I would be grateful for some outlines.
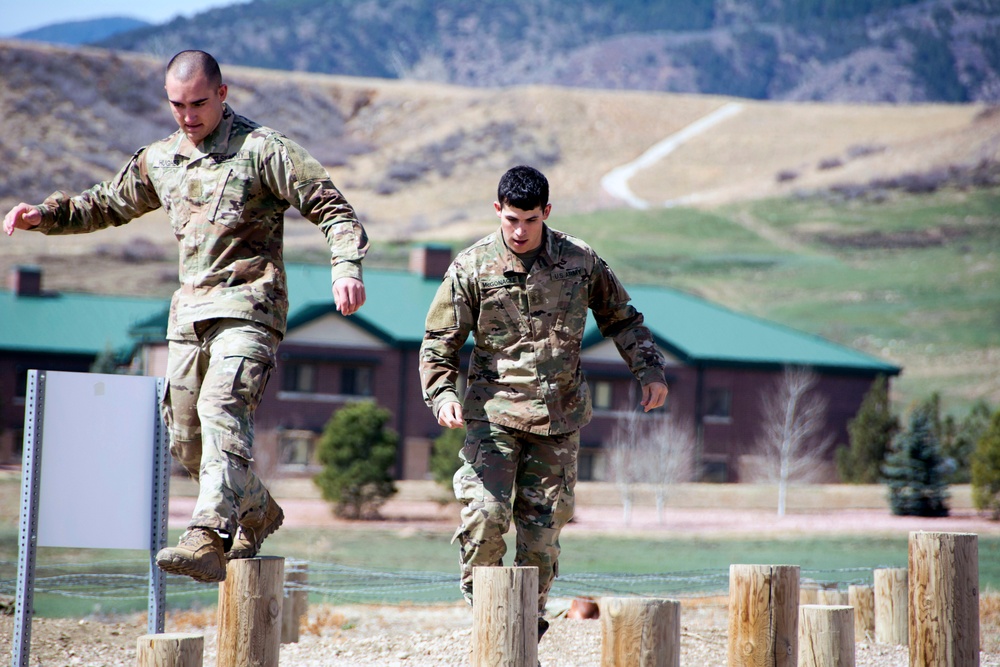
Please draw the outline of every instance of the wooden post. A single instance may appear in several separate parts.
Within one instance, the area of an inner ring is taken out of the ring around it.
[[[600,600],[600,614],[602,633],[601,667],[680,667],[680,602],[675,600],[628,597],[607,597]]]
[[[521,667],[537,665],[538,628],[538,571],[536,567],[473,567],[473,622],[470,659],[470,667]]]
[[[730,565],[728,640],[728,667],[794,667],[797,659],[797,635],[799,588],[799,567],[786,565],[734,565]]]
[[[308,561],[286,561],[288,566],[285,571],[285,585],[283,595],[281,626],[281,643],[295,643],[299,641],[300,624],[301,618],[308,613],[308,591],[301,588],[308,583]]]
[[[137,667],[203,667],[204,639],[203,634],[184,633],[159,633],[140,636],[137,641]]]
[[[924,667],[978,667],[980,660],[978,540],[977,534],[925,532],[910,532],[909,542],[909,664]]]
[[[801,579],[800,584],[799,605],[811,604],[816,604],[818,595],[819,583],[812,579]]]
[[[226,579],[219,587],[218,632],[218,667],[278,667],[281,632],[281,612],[283,593],[283,580],[284,558],[267,556],[228,561]]]
[[[805,605],[800,608],[798,648],[798,667],[855,667],[854,617],[853,608],[849,606],[827,605]]]
[[[822,588],[817,591],[817,600],[815,604],[829,606],[846,606],[848,602],[847,594],[834,588]]]
[[[908,645],[907,614],[907,570],[903,568],[883,568],[874,570],[874,594],[875,612],[874,629],[876,642],[891,645]]]
[[[854,608],[855,632],[855,641],[861,641],[870,642],[874,640],[874,620],[875,616],[874,605],[874,587],[865,585],[849,585],[848,594],[848,603]]]

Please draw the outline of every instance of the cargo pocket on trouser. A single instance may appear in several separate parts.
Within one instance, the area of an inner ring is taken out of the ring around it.
[[[511,517],[509,502],[499,502],[487,494],[484,486],[485,462],[479,440],[467,441],[459,454],[463,462],[453,479],[453,486],[457,500],[462,504],[461,524],[453,535],[452,542],[458,539],[460,550],[461,586],[465,598],[471,602],[473,567],[500,565],[507,549],[503,537],[510,525]]]
[[[558,473],[558,483],[545,489],[525,490],[522,501],[528,506],[522,516],[518,516],[517,557],[516,565],[538,567],[539,591],[538,608],[539,614],[543,611],[554,580],[558,575],[558,559],[561,552],[559,537],[562,529],[573,517],[575,503],[576,461],[560,468]]]
[[[238,356],[228,356],[212,365],[203,385],[199,403],[199,414],[201,419],[203,452],[201,470],[202,478],[196,517],[200,515],[204,521],[213,514],[227,526],[225,530],[232,535],[241,507],[266,505],[268,497],[267,490],[251,469],[254,411],[259,403],[272,369],[271,365],[254,359]]]

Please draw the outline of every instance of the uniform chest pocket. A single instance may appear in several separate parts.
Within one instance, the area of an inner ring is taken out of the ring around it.
[[[516,344],[527,332],[526,324],[511,295],[507,288],[502,287],[486,291],[482,297],[478,321],[477,331],[480,336],[480,342],[486,348],[492,350],[501,350]]]
[[[554,329],[563,329],[567,333],[582,331],[586,324],[588,308],[587,297],[585,291],[586,275],[573,275],[562,279],[553,281],[558,291],[553,297],[553,318],[551,324]]]
[[[226,170],[222,175],[209,208],[208,220],[213,223],[218,223],[231,228],[236,228],[242,223],[244,210],[251,192],[253,182],[251,178],[243,174],[236,169],[231,168]]]

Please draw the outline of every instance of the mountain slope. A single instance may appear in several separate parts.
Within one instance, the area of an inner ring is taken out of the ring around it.
[[[308,0],[259,0],[112,37],[100,45],[167,56],[186,47],[210,50],[225,63],[277,69],[441,82],[468,86],[557,85],[591,88],[718,94],[759,99],[859,102],[1000,101],[1000,2],[996,0],[688,0],[673,3],[594,0],[498,0],[442,3],[431,0],[333,0],[319,4]]]
[[[51,24],[40,28],[23,32],[14,37],[18,39],[68,45],[80,45],[102,41],[118,34],[152,26],[147,21],[126,17],[109,17],[104,18]]]

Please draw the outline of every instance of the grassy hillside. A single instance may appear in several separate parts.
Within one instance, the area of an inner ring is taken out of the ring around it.
[[[978,397],[1000,405],[1000,188],[969,192],[951,189],[925,195],[912,195],[881,202],[842,201],[821,197],[744,202],[705,210],[613,211],[551,219],[552,225],[587,238],[627,281],[676,286],[734,308],[817,334],[899,364],[905,371],[895,382],[895,401],[899,409],[938,390],[945,396],[945,408],[962,413]]]

